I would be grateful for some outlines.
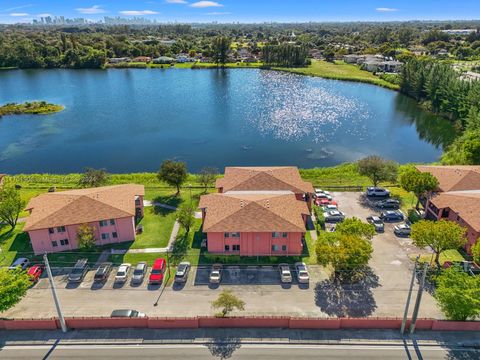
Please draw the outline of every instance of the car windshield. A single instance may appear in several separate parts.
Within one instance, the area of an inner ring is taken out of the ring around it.
[[[151,273],[154,274],[161,274],[164,272],[160,269],[153,269]]]
[[[300,270],[299,272],[299,276],[303,277],[307,277],[308,275],[307,271],[303,270]]]
[[[290,274],[289,270],[282,270],[282,275],[287,276],[291,275]]]
[[[136,275],[142,275],[143,273],[143,269],[135,269],[133,274]]]
[[[139,313],[137,313],[139,312],[134,310],[132,311],[131,312],[130,316],[133,317],[137,317]]]
[[[123,271],[118,271],[117,276],[124,276],[125,274],[125,272]]]
[[[73,267],[72,274],[78,274],[83,272],[83,268],[78,267],[75,267],[74,269]]]
[[[219,276],[219,272],[218,271],[214,271],[211,273],[211,277],[218,277]]]
[[[382,224],[382,223],[381,219],[373,219],[373,222],[376,224]]]

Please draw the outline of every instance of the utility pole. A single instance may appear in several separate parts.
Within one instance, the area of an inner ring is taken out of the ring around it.
[[[43,257],[48,276],[55,305],[60,323],[62,331],[64,333],[68,331],[62,312],[59,300],[57,296],[56,290],[53,277],[52,274],[48,260],[47,254],[45,253]]]
[[[423,271],[421,281],[419,287],[415,305],[414,310],[412,316],[412,320],[410,326],[410,334],[414,334],[417,319],[420,305],[423,292],[424,288],[427,271],[429,265],[424,263]]]
[[[414,283],[416,275],[418,260],[419,260],[419,256],[417,256],[414,267],[412,275],[408,294],[404,312],[400,333],[404,335],[408,314],[408,312],[410,304]]]

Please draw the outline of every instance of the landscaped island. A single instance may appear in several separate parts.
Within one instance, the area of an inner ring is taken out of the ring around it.
[[[48,103],[44,101],[34,101],[32,102],[25,102],[21,104],[17,103],[8,103],[0,107],[0,117],[5,115],[22,114],[48,114],[58,112],[63,110],[65,106]]]

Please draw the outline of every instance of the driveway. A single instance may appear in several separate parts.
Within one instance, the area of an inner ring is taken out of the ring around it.
[[[322,317],[355,316],[402,317],[413,266],[409,256],[423,251],[414,247],[409,239],[397,238],[393,233],[393,224],[386,224],[385,233],[376,235],[373,240],[374,253],[370,263],[370,270],[364,280],[359,283],[348,285],[332,284],[323,268],[319,266],[308,266],[311,279],[309,285],[300,285],[295,281],[290,285],[281,285],[276,267],[270,266],[225,266],[221,285],[211,286],[208,281],[210,267],[193,267],[185,284],[175,284],[165,287],[148,285],[146,279],[141,285],[133,285],[129,282],[122,284],[113,284],[114,270],[105,284],[97,285],[93,283],[94,270],[89,271],[84,281],[78,285],[68,284],[66,277],[67,271],[55,268],[55,281],[63,311],[66,316],[109,316],[113,309],[130,308],[144,312],[150,316],[183,316],[210,315],[214,313],[210,305],[223,289],[230,289],[246,302],[244,315],[282,315]],[[49,284],[47,278],[42,278],[28,293],[21,302],[0,316],[9,317],[37,318],[56,316]],[[360,193],[332,193],[341,208],[348,216],[355,216],[364,220],[373,211],[363,204]],[[443,317],[430,294],[424,292],[419,317]]]

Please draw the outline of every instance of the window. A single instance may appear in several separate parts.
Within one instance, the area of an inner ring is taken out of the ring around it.
[[[230,251],[230,246],[229,245],[225,245],[225,251]]]
[[[231,237],[234,238],[240,238],[240,232],[233,232],[235,233],[231,233]]]
[[[57,227],[57,232],[62,233],[66,231],[65,226],[59,226],[61,227]]]
[[[109,233],[103,233],[102,232],[101,237],[103,240],[108,240],[109,238]]]
[[[48,228],[49,234],[53,234],[54,233],[54,229],[53,228],[49,228],[49,230]]]
[[[272,251],[276,252],[276,251],[280,250],[279,249],[278,245],[272,245]]]
[[[233,251],[240,251],[240,245],[233,245],[232,248]]]
[[[224,233],[224,238],[229,238],[230,237],[230,233]]]
[[[279,232],[272,232],[272,236],[273,238],[277,238],[281,237],[281,233]]]
[[[61,246],[65,246],[69,244],[69,243],[68,239],[62,239],[61,241],[60,239],[60,244]]]
[[[108,226],[106,225],[108,224],[107,220],[103,220],[99,222],[100,227]]]
[[[109,220],[110,224],[111,225],[115,225],[115,219],[111,219]]]
[[[117,238],[118,236],[117,232],[112,232],[112,236],[113,238]]]
[[[282,235],[283,238],[287,238],[288,234],[289,233],[283,232]]]
[[[52,242],[52,247],[57,247],[58,246],[57,241],[52,241],[51,244]]]
[[[282,245],[282,251],[287,251],[287,245]]]

